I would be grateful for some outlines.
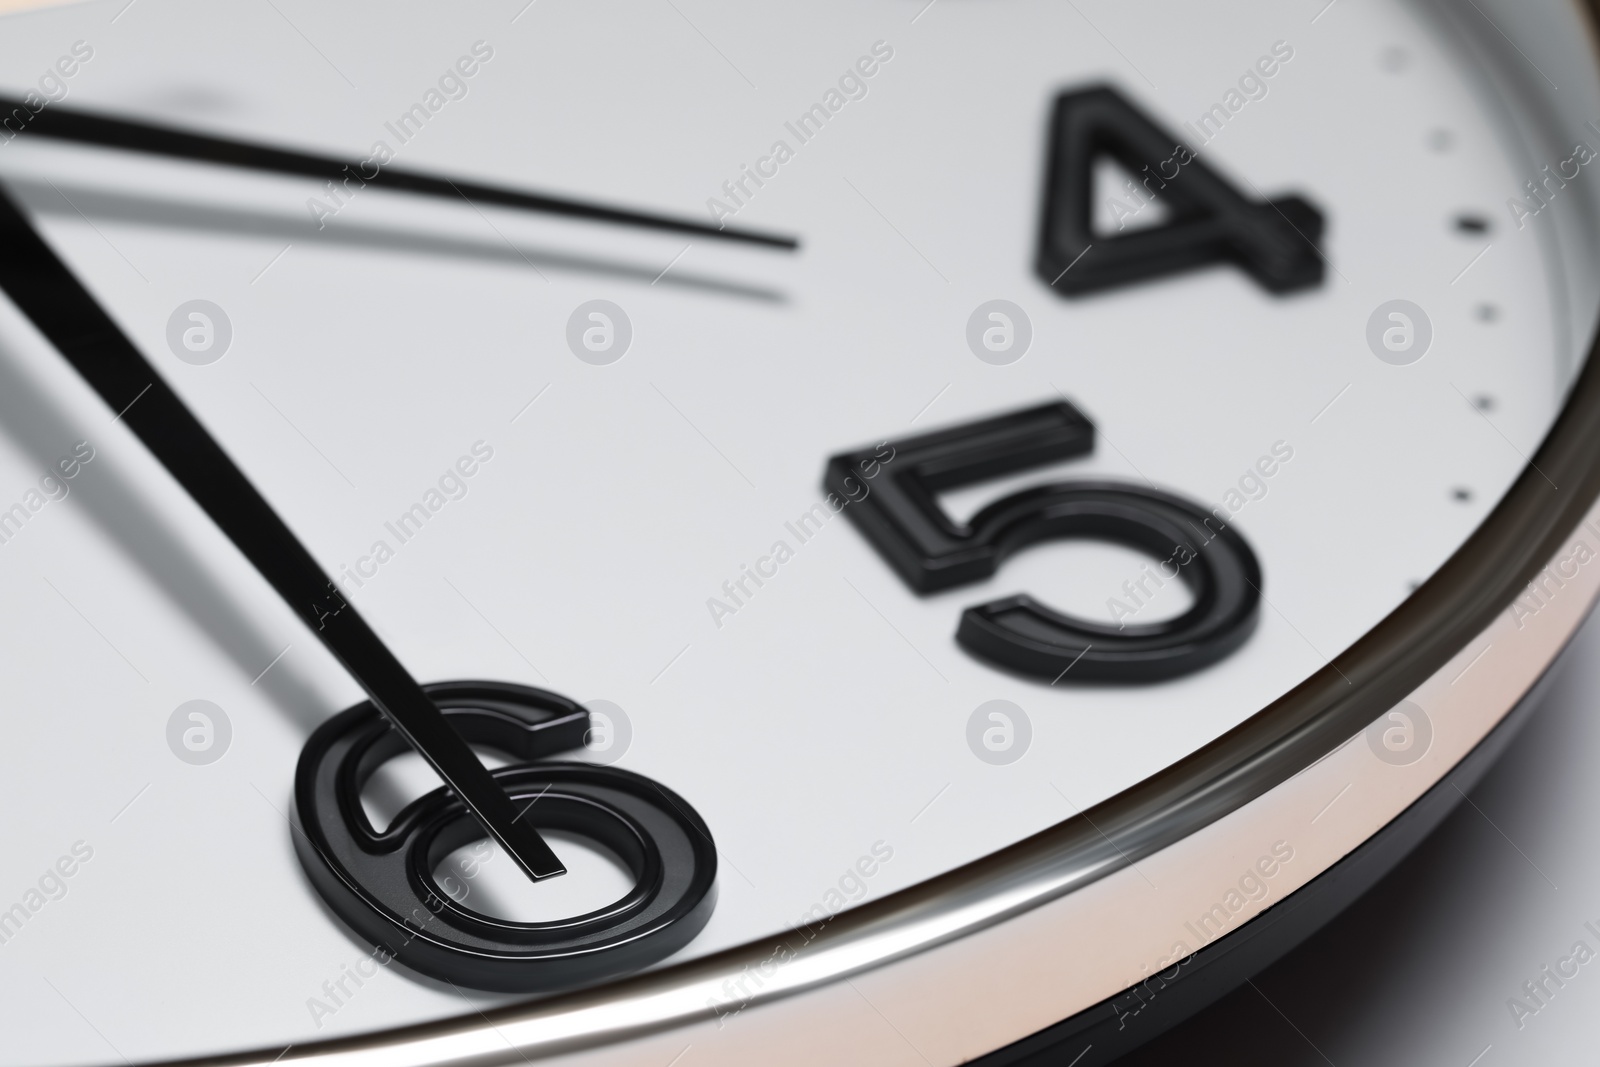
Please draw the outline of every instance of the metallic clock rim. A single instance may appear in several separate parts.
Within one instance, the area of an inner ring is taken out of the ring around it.
[[[1240,983],[1212,972],[1233,970],[1234,974],[1257,974],[1285,955],[1387,875],[1433,832],[1487,773],[1535,713],[1556,675],[1552,666],[1513,708],[1460,760],[1402,812],[1340,860],[1248,922],[1202,946],[1183,964],[1194,969],[1154,984],[1162,993],[1175,992],[1160,1006],[1167,1017],[1142,1028],[1142,1033],[1118,1040],[1125,1028],[1117,1010],[1126,993],[1087,1007],[1064,1020],[972,1060],[973,1067],[1031,1067],[1066,1043],[1089,1037],[1110,1057],[1094,1056],[1095,1062],[1112,1062],[1210,1005]],[[1558,662],[1574,657],[1571,639],[1557,656]],[[1293,929],[1286,937],[1277,933],[1282,925]]]

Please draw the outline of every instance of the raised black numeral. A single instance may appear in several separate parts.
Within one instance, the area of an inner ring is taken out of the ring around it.
[[[844,511],[911,588],[926,594],[990,578],[1008,555],[1043,540],[1080,537],[1118,542],[1155,555],[1165,578],[1180,576],[1193,595],[1193,606],[1176,618],[1152,623],[1110,622],[1103,624],[1059,613],[1022,593],[966,609],[957,632],[957,641],[976,657],[1035,678],[1084,682],[1147,682],[1187,674],[1224,658],[1248,638],[1257,619],[1262,579],[1257,559],[1245,540],[1200,506],[1176,496],[1134,484],[1088,480],[1042,484],[995,500],[963,524],[952,521],[936,500],[937,492],[1092,453],[1095,427],[1070,403],[1058,402],[891,443],[895,458],[862,498],[855,472],[883,453],[881,445],[831,457],[825,475],[825,488],[853,501]]]
[[[487,895],[442,870],[445,858],[485,833],[455,792],[443,785],[402,807],[382,830],[372,825],[361,804],[362,789],[383,764],[406,751],[409,743],[368,701],[323,722],[303,747],[295,776],[296,851],[308,878],[334,913],[378,949],[372,956],[381,963],[394,958],[428,977],[483,990],[527,993],[593,984],[657,962],[682,948],[706,925],[714,905],[717,853],[706,824],[685,799],[652,780],[620,768],[549,759],[582,749],[591,724],[587,710],[551,692],[492,681],[429,684],[424,691],[463,740],[516,760],[491,771],[493,781],[542,832],[555,831],[580,837],[612,853],[633,875],[634,888],[603,908],[557,922],[515,922],[481,909]]]
[[[1245,196],[1113,89],[1100,87],[1059,95],[1052,121],[1037,269],[1041,278],[1062,295],[1075,295],[1220,262],[1236,263],[1272,293],[1282,293],[1320,284],[1325,266],[1316,246],[1323,229],[1322,213],[1297,195],[1263,202]],[[1134,207],[1156,197],[1171,209],[1169,222],[1113,235],[1092,232],[1093,163],[1104,153],[1133,175],[1134,189],[1115,191],[1118,199],[1134,198]]]

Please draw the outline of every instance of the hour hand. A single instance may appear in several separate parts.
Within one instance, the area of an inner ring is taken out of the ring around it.
[[[35,113],[21,101],[0,97],[0,114],[27,116],[22,132],[48,138],[335,182],[363,185],[606,223],[702,236],[788,250],[799,247],[794,237],[721,226],[624,208],[394,168],[372,160],[360,163],[95,113],[49,106]]]

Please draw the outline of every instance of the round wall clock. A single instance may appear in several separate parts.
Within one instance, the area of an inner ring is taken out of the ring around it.
[[[0,668],[10,709],[1,757],[0,970],[8,1063],[452,1064],[1107,1063],[1249,978],[1362,893],[1442,818],[1505,744],[1600,587],[1600,376],[1588,356],[1600,303],[1600,79],[1588,6],[1561,2],[1194,4],[945,0],[812,5],[477,3],[448,8],[108,1],[13,11],[0,43]]]

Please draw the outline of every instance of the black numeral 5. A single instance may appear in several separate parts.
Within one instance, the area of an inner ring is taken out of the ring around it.
[[[997,499],[962,525],[951,520],[936,500],[938,492],[1093,452],[1094,426],[1071,403],[1057,402],[890,443],[894,457],[865,497],[853,500],[845,512],[906,583],[921,594],[977,583],[993,575],[1007,556],[1045,539],[1084,537],[1118,542],[1155,555],[1165,578],[1181,577],[1194,597],[1191,609],[1172,619],[1150,623],[1099,623],[1059,613],[1023,593],[965,609],[956,640],[976,657],[1035,678],[1089,682],[1148,682],[1190,673],[1226,657],[1249,637],[1257,620],[1262,579],[1257,559],[1245,540],[1200,506],[1175,495],[1130,483],[1090,480],[1047,483]],[[879,446],[833,456],[826,467],[825,487],[845,499],[860,496],[855,471],[882,452]]]

